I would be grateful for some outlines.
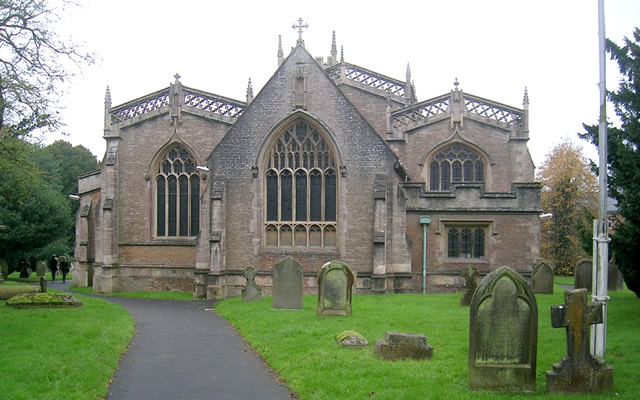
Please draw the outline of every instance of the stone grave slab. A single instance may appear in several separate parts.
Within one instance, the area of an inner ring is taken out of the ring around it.
[[[317,315],[352,315],[352,291],[355,280],[354,274],[348,265],[337,261],[325,263],[319,272],[317,280],[318,284],[318,296]]]
[[[461,306],[470,306],[473,295],[475,291],[478,286],[478,278],[480,275],[477,269],[471,266],[472,265],[468,265],[462,269],[461,275],[465,281],[465,292],[461,300]]]
[[[38,261],[36,264],[36,275],[37,277],[41,277],[45,276],[47,270],[46,263],[43,261]]]
[[[410,359],[418,360],[431,359],[433,355],[433,347],[427,344],[427,340],[426,336],[419,334],[391,332],[386,332],[385,336],[385,340],[376,340],[374,351],[374,355],[381,360],[388,360],[393,361],[397,360]]]
[[[272,309],[302,309],[303,297],[303,267],[298,261],[291,257],[287,256],[275,264],[273,275],[273,286]]]
[[[506,265],[489,273],[481,282],[473,297],[470,310],[468,384],[471,390],[522,392],[534,392],[536,384],[537,328],[538,315],[536,299],[529,285],[523,277]]]
[[[560,362],[553,364],[552,370],[546,372],[546,378],[547,390],[551,393],[569,393],[592,394],[613,388],[613,366],[605,364],[603,360],[597,359],[590,355],[589,324],[603,323],[602,302],[587,302],[587,289],[565,290],[565,305],[551,306],[551,323],[554,328],[566,327],[567,347],[567,353]]]
[[[258,287],[255,280],[256,276],[256,268],[250,265],[243,270],[243,274],[247,280],[245,287],[242,291],[242,296],[243,302],[261,301],[262,297],[262,288]]]
[[[574,289],[584,288],[591,292],[592,290],[592,273],[593,275],[592,266],[592,259],[583,259],[578,262],[575,267],[574,285]]]
[[[554,274],[553,269],[551,265],[545,261],[541,261],[536,264],[533,270],[531,278],[532,284],[533,293],[548,294],[552,294],[554,287]]]

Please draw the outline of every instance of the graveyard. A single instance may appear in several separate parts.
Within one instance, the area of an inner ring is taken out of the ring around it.
[[[266,296],[256,302],[242,302],[241,298],[228,299],[216,304],[215,309],[236,327],[241,334],[270,366],[279,372],[286,384],[302,399],[412,399],[425,398],[434,399],[557,398],[566,397],[564,393],[550,394],[546,386],[546,373],[567,354],[566,330],[552,327],[551,307],[564,304],[564,289],[555,284],[553,294],[535,294],[538,310],[537,365],[533,393],[508,392],[501,394],[490,391],[470,390],[468,381],[469,347],[469,318],[470,308],[461,306],[460,301],[463,293],[443,294],[392,294],[381,296],[352,296],[352,316],[317,316],[318,297],[314,295],[304,296],[302,309],[294,310],[273,309],[271,296]],[[638,397],[637,382],[640,378],[640,342],[634,339],[640,330],[640,319],[636,318],[640,301],[630,290],[610,292],[608,321],[606,362],[614,367],[614,389],[588,398],[607,398],[634,399]],[[373,343],[384,338],[387,331],[426,335],[427,344],[433,347],[433,357],[425,360],[382,361],[375,357]],[[357,331],[371,344],[365,348],[345,348],[337,344],[334,337],[347,330]],[[560,278],[563,283],[572,279]],[[574,394],[574,398],[588,397]]]

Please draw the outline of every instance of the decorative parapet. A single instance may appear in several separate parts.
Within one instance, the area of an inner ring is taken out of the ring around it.
[[[445,115],[449,115],[450,107],[450,94],[439,96],[439,97],[418,103],[412,106],[401,109],[391,114],[392,121],[392,125],[394,129],[405,126],[409,126],[421,120],[427,120],[442,114]]]
[[[235,120],[242,114],[246,106],[245,103],[202,91],[182,86],[182,94],[184,97],[184,105],[186,106],[231,118]],[[121,123],[166,107],[170,106],[170,90],[167,88],[162,90],[110,109],[111,120],[113,124]]]
[[[397,101],[404,103],[405,87],[405,82],[400,81],[374,72],[348,63],[341,63],[325,70],[328,76],[338,84],[343,83],[349,84],[353,86],[361,88],[372,89],[379,94],[383,96],[391,95]]]
[[[463,96],[464,112],[464,117],[474,119],[509,130],[516,132],[523,132],[523,119],[525,111],[476,96],[467,94],[460,91],[452,91],[451,93],[427,100],[408,107],[397,110],[391,114],[393,129],[407,130],[451,116],[451,106],[454,93],[459,93]]]
[[[485,118],[489,122],[500,124],[509,129],[513,128],[520,129],[522,126],[523,110],[518,109],[505,105],[481,98],[476,96],[465,94],[464,97],[464,109],[465,113],[473,114]]]

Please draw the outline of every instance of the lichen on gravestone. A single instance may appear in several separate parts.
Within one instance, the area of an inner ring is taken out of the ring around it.
[[[351,330],[347,330],[342,332],[336,336],[336,343],[340,344],[344,347],[363,348],[368,347],[369,343],[361,334],[355,331]]]

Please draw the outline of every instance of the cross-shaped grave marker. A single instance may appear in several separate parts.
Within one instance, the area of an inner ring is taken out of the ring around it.
[[[587,302],[587,290],[583,289],[565,290],[565,305],[551,306],[551,323],[554,328],[566,327],[567,354],[560,363],[553,364],[553,371],[547,371],[547,391],[552,392],[581,393],[596,393],[613,387],[613,367],[591,356],[589,349],[589,325],[593,324],[602,323],[602,303],[596,302]]]

